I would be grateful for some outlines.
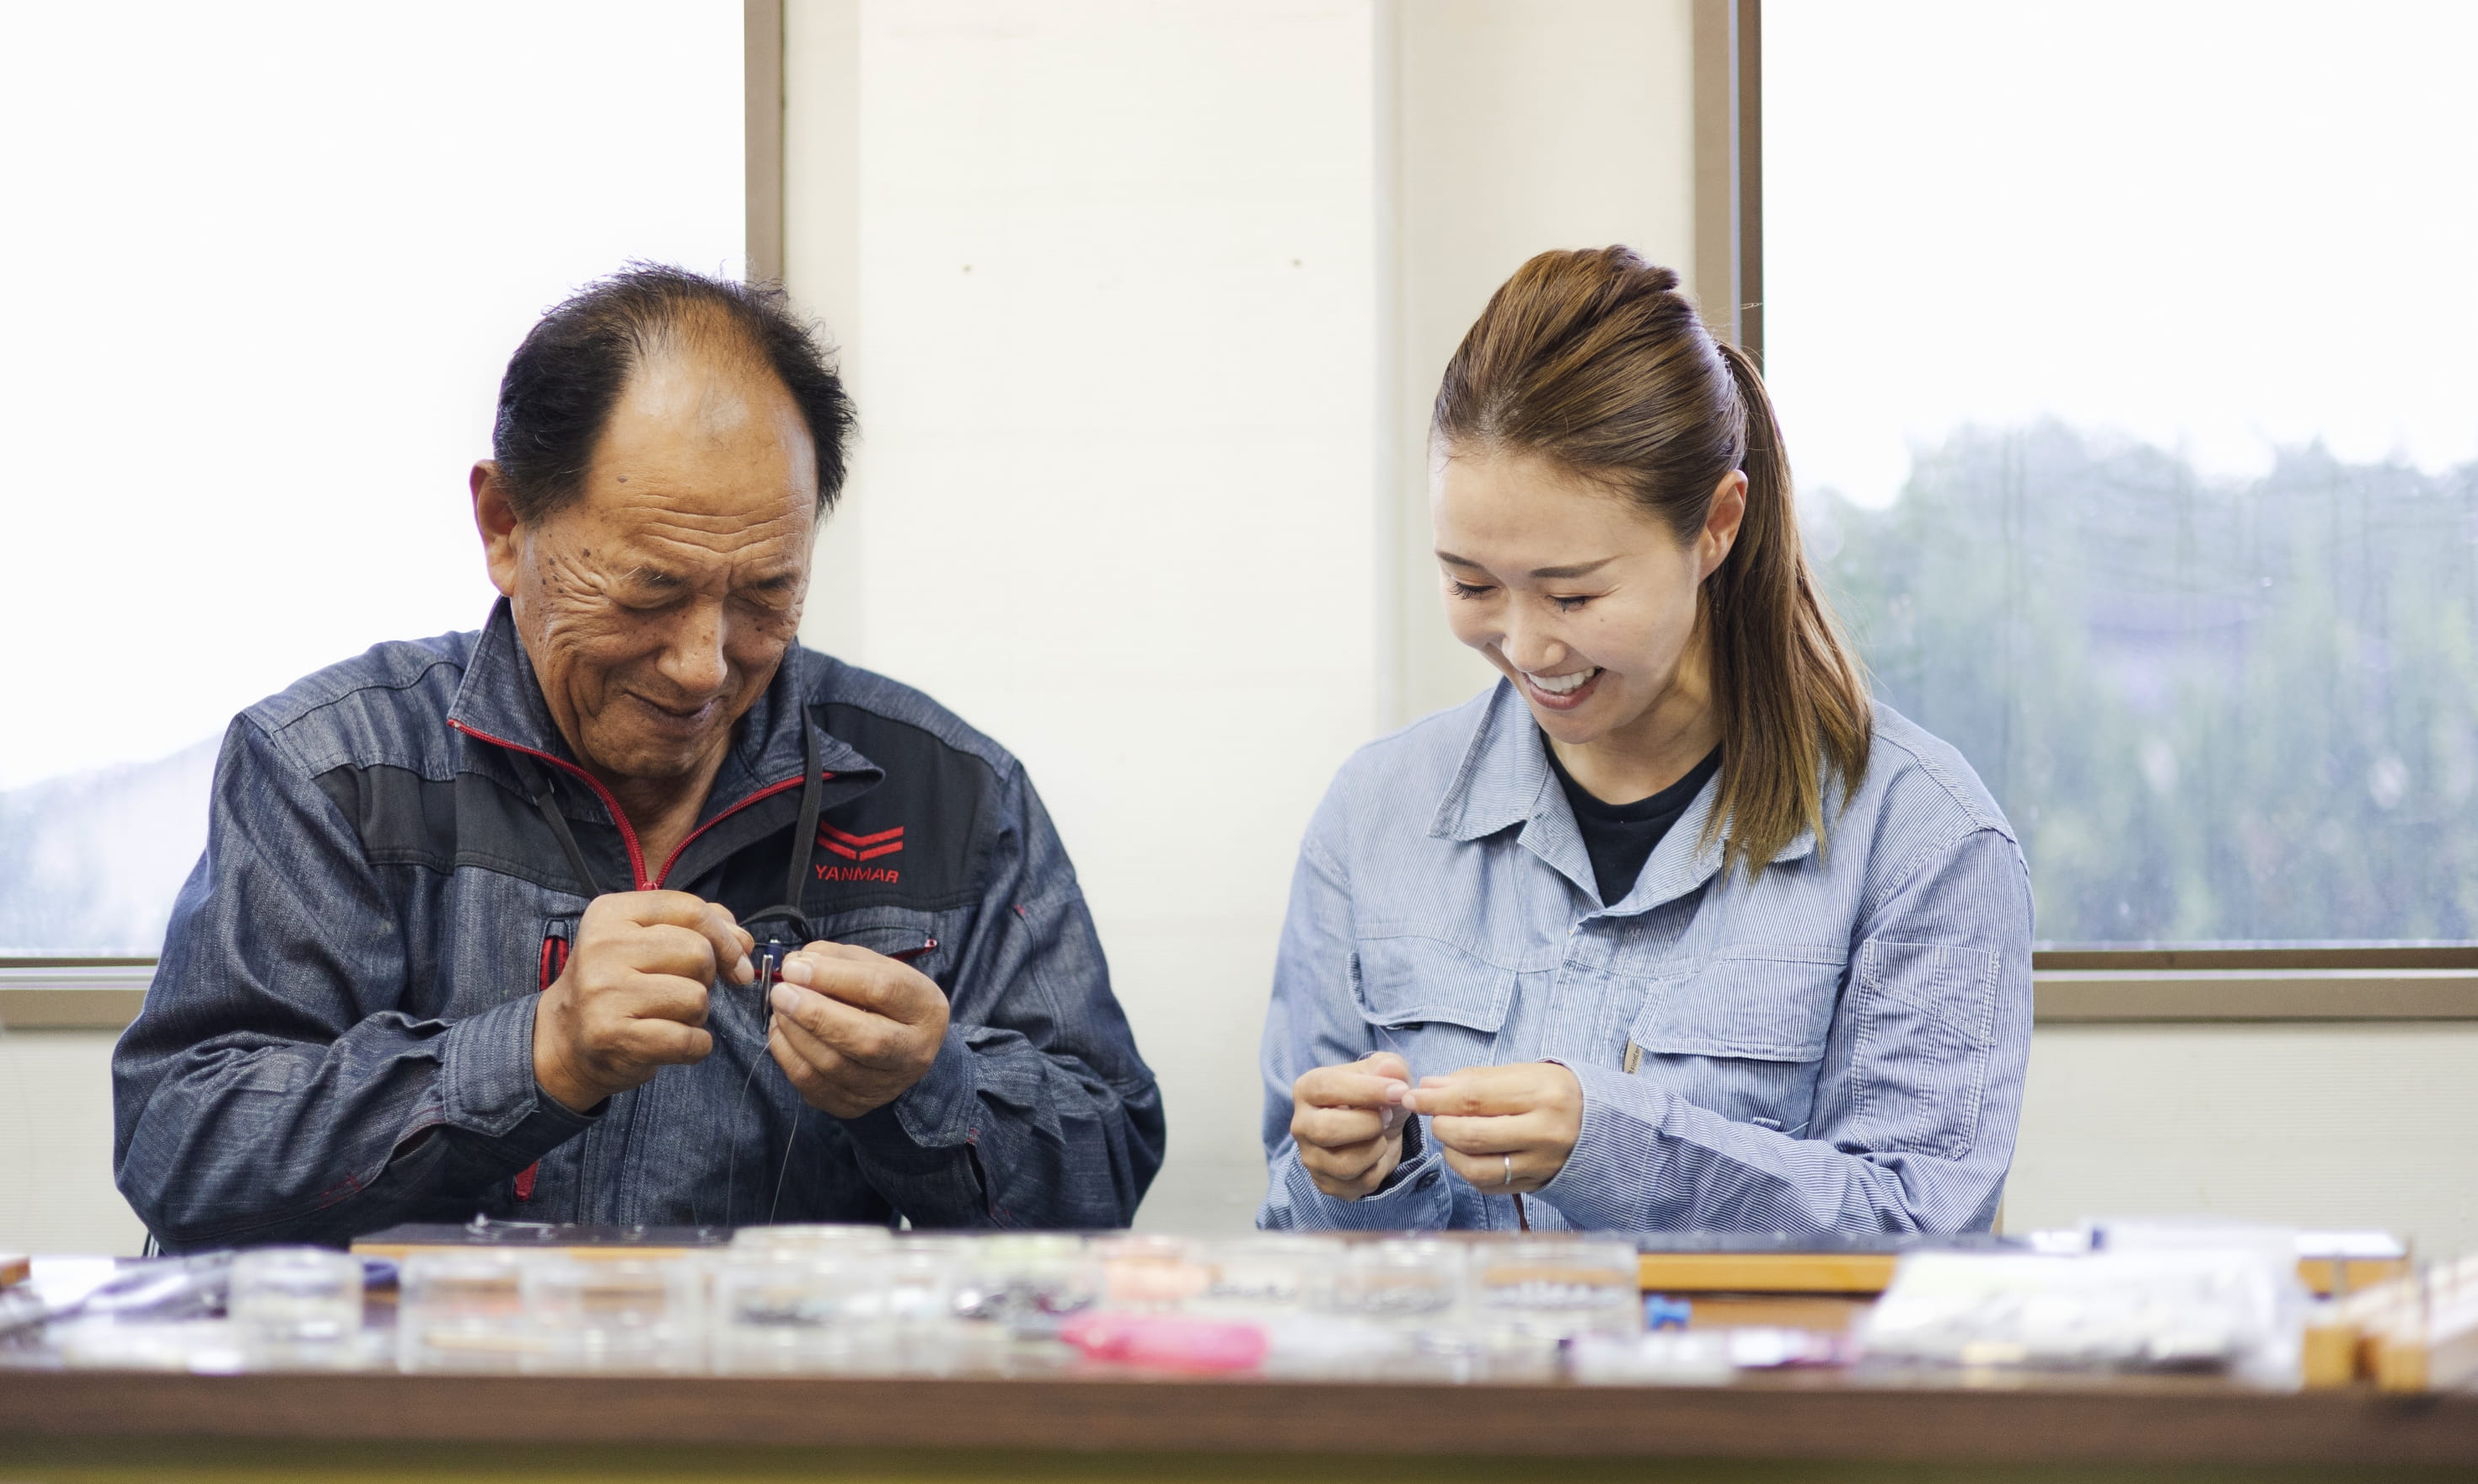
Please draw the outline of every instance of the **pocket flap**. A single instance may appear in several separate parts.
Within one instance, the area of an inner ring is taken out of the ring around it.
[[[1781,958],[1747,955],[1714,959],[1694,974],[1655,984],[1629,1038],[1646,1052],[1790,1062],[1817,1062],[1824,1054],[1845,967],[1810,958]]]
[[[846,914],[812,924],[823,940],[856,946],[904,962],[936,978],[943,971],[932,967],[949,959],[935,936],[936,921],[931,916],[911,912],[877,910]]]
[[[1362,940],[1353,958],[1353,991],[1361,1017],[1373,1024],[1390,1026],[1442,1021],[1491,1034],[1501,1029],[1508,1014],[1516,981],[1515,971],[1492,964],[1441,940],[1417,935]]]

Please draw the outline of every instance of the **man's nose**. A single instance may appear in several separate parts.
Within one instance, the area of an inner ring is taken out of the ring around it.
[[[720,602],[698,602],[688,604],[666,647],[660,667],[665,677],[690,695],[708,696],[721,690],[727,679],[728,666],[724,651],[724,610]]]

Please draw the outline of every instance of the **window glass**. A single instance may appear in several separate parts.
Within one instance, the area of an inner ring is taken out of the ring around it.
[[[477,626],[492,597],[470,524],[466,470],[488,447],[493,402],[503,361],[543,307],[633,256],[736,274],[743,248],[742,7],[734,0],[530,0],[525,4],[16,5],[0,16],[0,172],[11,226],[0,238],[0,266],[13,289],[0,377],[0,441],[10,458],[0,629],[11,637],[0,736],[0,953],[153,953],[173,896],[203,844],[205,790],[220,732],[240,708],[374,641]]]
[[[1766,360],[1820,564],[1884,700],[1960,747],[2008,811],[2031,861],[2042,940],[2086,943],[2478,939],[2478,112],[2465,73],[2478,47],[2478,7],[2408,4],[1888,4],[1769,0],[1763,17]]]

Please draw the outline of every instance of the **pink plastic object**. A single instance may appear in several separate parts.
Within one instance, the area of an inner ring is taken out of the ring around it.
[[[1061,1337],[1089,1359],[1186,1371],[1233,1371],[1253,1370],[1263,1362],[1269,1345],[1263,1330],[1252,1324],[1205,1321],[1171,1316],[1102,1314],[1077,1316],[1061,1327]]]

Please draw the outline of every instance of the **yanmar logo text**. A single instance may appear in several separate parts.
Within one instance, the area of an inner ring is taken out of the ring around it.
[[[856,864],[849,866],[819,865],[814,868],[818,880],[829,882],[864,882],[894,885],[899,881],[899,870],[894,868],[867,867],[857,864],[902,852],[904,829],[900,826],[868,835],[853,834],[821,822],[817,844],[830,853]]]

